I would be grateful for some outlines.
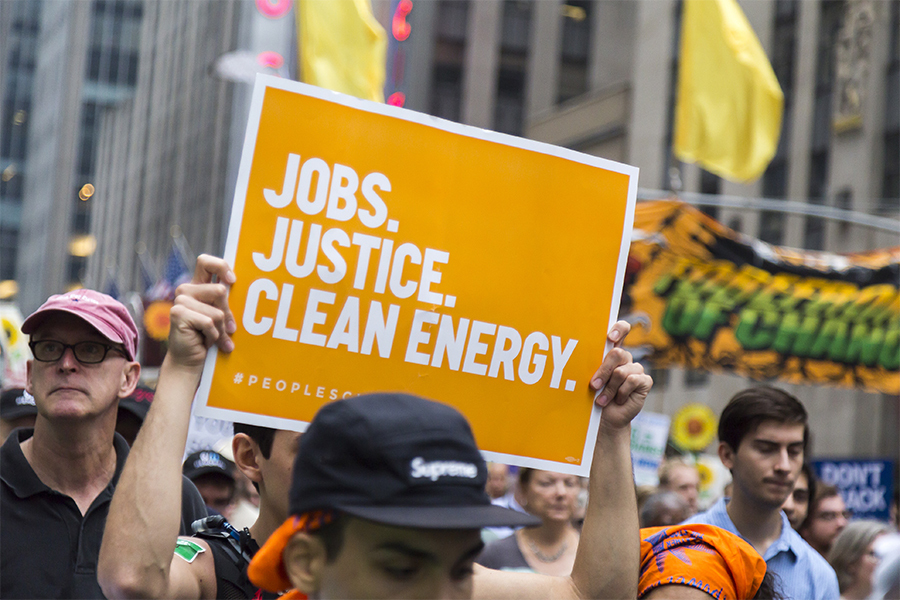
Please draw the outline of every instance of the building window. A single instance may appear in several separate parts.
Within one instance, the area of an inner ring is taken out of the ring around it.
[[[142,16],[142,8],[138,2],[119,0],[112,2],[97,0],[94,5],[94,11],[91,23],[91,42],[86,67],[87,78],[91,81],[101,83],[132,86],[136,84],[140,27]]]
[[[524,123],[525,84],[532,11],[531,1],[515,0],[505,0],[503,5],[502,30],[496,100],[494,112],[494,130],[515,135],[521,135]]]
[[[798,11],[798,0],[775,0],[775,19],[773,31],[772,66],[784,94],[782,126],[776,153],[763,176],[763,196],[770,199],[784,199],[787,195],[788,152],[792,125],[793,83],[795,64],[796,30]],[[758,235],[760,239],[771,244],[780,245],[784,240],[784,215],[776,211],[763,211],[760,216]]]
[[[710,172],[702,169],[700,180],[700,190],[702,194],[717,195],[721,194],[721,178]],[[718,220],[721,209],[717,206],[701,206],[700,209],[703,213],[712,218]]]
[[[884,171],[882,187],[882,196],[878,212],[889,213],[896,213],[900,204],[900,129],[886,133],[884,140]]]
[[[673,23],[671,57],[669,65],[669,77],[665,143],[665,167],[662,174],[663,180],[661,184],[662,189],[680,191],[681,185],[681,163],[675,157],[672,149],[674,136],[674,115],[677,93],[680,53],[681,24],[683,12],[683,0],[676,0],[673,10]],[[678,184],[674,185],[675,180]]]
[[[787,179],[787,162],[784,157],[775,157],[768,167],[763,180],[763,195],[767,198],[782,198],[786,195]],[[781,245],[784,240],[784,214],[776,211],[762,211],[760,216],[759,231],[759,239],[770,244]]]
[[[691,388],[703,386],[707,384],[709,380],[709,372],[701,370],[690,369],[685,372],[685,386]]]
[[[835,197],[835,207],[842,210],[848,211],[852,211],[852,190],[848,189],[842,189]],[[845,236],[849,234],[851,225],[851,223],[842,220],[840,223],[840,233]]]
[[[436,65],[434,70],[431,109],[431,114],[438,117],[454,121],[460,121],[461,114],[462,66]]]
[[[83,235],[89,233],[90,229],[90,199],[86,202],[82,201],[76,197],[73,210],[74,214],[74,218],[72,232],[77,235]]]
[[[430,113],[435,116],[459,122],[462,112],[462,87],[464,56],[469,5],[469,1],[442,0],[438,6],[437,25],[430,105]]]
[[[466,38],[467,27],[468,23],[469,0],[441,0],[438,9],[438,17],[437,21],[438,37],[442,39],[464,42]]]
[[[524,107],[525,73],[521,71],[502,68],[498,75],[498,87],[494,115],[494,130],[514,135],[522,135],[524,119]]]
[[[560,64],[557,94],[557,103],[563,103],[586,92],[588,88],[588,60],[590,48],[593,2],[589,0],[569,0],[562,6],[561,18],[563,19],[560,49]]]
[[[820,205],[825,204],[825,191],[827,183],[828,161],[828,153],[826,149],[813,154],[810,164],[809,189],[809,203]],[[824,238],[825,228],[824,221],[821,217],[807,216],[804,231],[804,248],[811,250],[824,250]]]
[[[5,15],[10,21],[5,40],[8,52],[0,58],[0,89],[3,93],[0,128],[0,199],[4,207],[3,227],[0,231],[0,280],[15,279],[20,225],[16,208],[21,206],[24,189],[24,173],[27,156],[27,142],[31,120],[31,98],[33,93],[37,46],[43,4],[38,0],[27,2],[8,2],[4,4]]]
[[[102,108],[99,104],[93,103],[84,103],[82,107],[82,122],[80,130],[80,135],[79,156],[78,161],[79,169],[78,174],[88,181],[93,176],[96,139],[99,134],[98,130],[100,126],[99,118]]]
[[[654,389],[660,390],[665,389],[668,385],[670,373],[669,368],[651,367],[650,372],[653,382]]]
[[[67,281],[70,285],[83,283],[86,272],[86,266],[87,260],[85,257],[73,256],[68,256],[67,269]]]
[[[773,31],[772,66],[779,83],[785,96],[785,103],[792,96],[793,86],[793,76],[795,65],[796,30],[798,11],[798,0],[775,0],[775,19]]]
[[[824,0],[821,4],[816,67],[815,94],[813,113],[812,148],[807,194],[811,203],[824,205],[827,192],[827,182],[829,169],[832,111],[832,92],[835,68],[835,54],[834,50],[840,25],[843,6],[842,0]],[[806,218],[804,233],[804,249],[819,250],[824,248],[824,238],[825,230],[823,218],[810,216]]]
[[[30,103],[24,99],[14,99],[10,97],[4,103],[3,113],[4,119],[4,130],[0,139],[0,155],[5,159],[3,163],[24,160],[26,152],[27,136],[27,116],[30,111]]]
[[[4,280],[15,279],[15,262],[17,250],[18,238],[18,230],[10,228],[0,228],[0,280]]]
[[[22,195],[23,173],[17,172],[4,182],[4,177],[0,177],[0,195],[5,201],[10,200],[16,202],[21,202]],[[15,167],[15,163],[11,166]]]
[[[883,174],[881,198],[878,208],[879,212],[888,213],[895,213],[900,205],[900,109],[900,39],[900,2],[890,2],[890,57],[887,70],[886,93],[886,112],[883,157]]]

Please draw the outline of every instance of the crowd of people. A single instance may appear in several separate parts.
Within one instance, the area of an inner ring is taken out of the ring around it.
[[[720,415],[718,455],[733,477],[730,494],[699,512],[699,473],[689,460],[668,460],[661,469],[659,489],[636,494],[631,470],[630,425],[651,390],[652,380],[622,347],[630,325],[620,321],[609,332],[610,350],[590,382],[603,409],[589,478],[484,463],[465,417],[450,406],[400,393],[369,394],[325,404],[304,433],[236,423],[230,445],[184,455],[192,402],[209,347],[231,353],[237,325],[228,305],[227,288],[236,278],[225,260],[201,255],[192,282],[179,287],[171,314],[171,334],[155,391],[138,387],[142,367],[135,359],[139,332],[124,306],[108,296],[86,289],[51,297],[22,324],[32,351],[25,388],[5,391],[0,406],[5,442],[0,450],[0,596],[7,598],[725,598],[900,598],[900,543],[892,526],[871,521],[851,521],[838,491],[817,481],[807,465],[809,430],[806,410],[798,399],[775,387],[753,387],[734,395]]]

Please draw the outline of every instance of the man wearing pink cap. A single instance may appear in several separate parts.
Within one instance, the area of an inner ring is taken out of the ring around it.
[[[51,297],[23,323],[22,331],[31,336],[30,346],[35,359],[28,362],[26,390],[34,397],[38,413],[33,429],[17,429],[0,449],[0,565],[0,598],[103,598],[96,576],[97,560],[109,503],[129,450],[126,441],[115,433],[118,400],[131,394],[137,385],[141,368],[135,360],[139,331],[124,306],[113,298],[91,290],[79,290]],[[206,515],[197,490],[188,483],[183,490],[182,529],[189,532],[192,520]]]

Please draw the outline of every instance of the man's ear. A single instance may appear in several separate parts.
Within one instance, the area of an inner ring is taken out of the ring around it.
[[[232,451],[235,464],[240,471],[251,481],[260,484],[262,480],[258,461],[261,456],[260,450],[258,444],[245,433],[236,433],[232,440]]]
[[[283,563],[288,577],[295,588],[311,597],[318,593],[321,587],[324,569],[327,562],[327,554],[324,544],[320,538],[304,532],[297,532],[289,541],[283,553]]]
[[[734,452],[730,445],[723,441],[719,443],[718,450],[718,455],[722,463],[727,469],[732,470],[734,462]]]
[[[28,359],[26,363],[26,375],[25,390],[33,396],[32,378],[33,366],[33,359]]]
[[[140,363],[131,361],[133,362],[127,362],[123,370],[121,382],[118,395],[119,399],[129,397],[134,391],[139,381],[141,369]]]

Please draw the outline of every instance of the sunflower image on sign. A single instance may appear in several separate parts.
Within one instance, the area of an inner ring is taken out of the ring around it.
[[[717,423],[716,416],[710,408],[699,403],[687,404],[677,411],[673,418],[671,433],[672,442],[681,449],[694,452],[703,450],[712,442],[716,435]]]
[[[704,491],[710,488],[710,486],[715,476],[711,468],[699,461],[696,466],[700,479],[699,486],[700,491]]]
[[[170,323],[170,310],[174,304],[167,301],[157,301],[150,304],[145,310],[143,320],[145,329],[148,335],[153,339],[159,341],[166,341],[169,335]]]
[[[5,318],[0,319],[7,344],[10,346],[16,346],[18,343],[20,334],[18,328],[9,320]]]

